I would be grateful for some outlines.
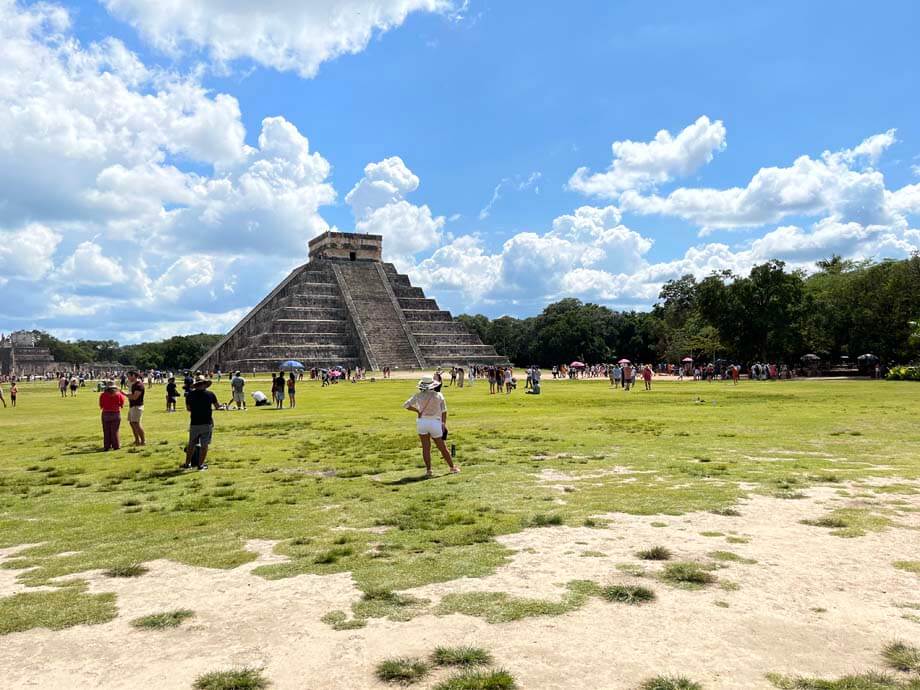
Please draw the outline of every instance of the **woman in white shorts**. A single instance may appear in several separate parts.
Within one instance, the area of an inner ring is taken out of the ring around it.
[[[451,473],[459,473],[459,467],[455,466],[443,438],[446,431],[447,411],[446,403],[442,394],[432,390],[437,384],[431,376],[423,376],[418,385],[419,392],[404,403],[404,408],[417,413],[417,432],[421,441],[423,459],[426,467],[426,477],[432,477],[431,460],[431,441],[433,440],[449,467]]]

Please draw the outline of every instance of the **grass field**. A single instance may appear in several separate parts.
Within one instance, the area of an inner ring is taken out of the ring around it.
[[[232,567],[254,557],[241,546],[252,538],[286,540],[278,550],[292,560],[260,571],[268,579],[306,572],[352,571],[361,588],[401,588],[491,572],[507,555],[492,537],[543,522],[581,524],[593,514],[616,511],[654,515],[730,507],[745,489],[788,497],[807,485],[876,476],[916,478],[920,473],[915,443],[920,439],[920,397],[911,383],[819,382],[721,384],[659,383],[651,393],[612,391],[604,381],[548,383],[542,396],[489,396],[485,385],[447,390],[452,436],[464,473],[424,481],[412,417],[400,404],[413,392],[410,380],[333,385],[301,384],[296,409],[217,412],[209,472],[180,472],[187,413],[166,414],[158,386],[149,391],[144,421],[149,445],[133,449],[128,424],[122,421],[123,450],[102,454],[95,393],[86,388],[75,398],[60,399],[53,384],[23,385],[18,408],[0,412],[0,546],[39,542],[9,566],[34,568],[21,576],[29,583],[45,583],[52,577],[166,557],[197,566]],[[615,466],[649,474],[653,481],[610,472],[563,498],[538,476],[546,468],[572,475],[601,473]],[[795,462],[762,461],[778,452],[795,454]],[[395,526],[385,534],[333,528],[369,528]],[[226,383],[213,386],[221,401],[230,398]],[[436,476],[447,468],[435,457]]]
[[[0,599],[0,633],[108,620],[118,614],[111,594],[85,594],[80,572],[103,569],[112,577],[144,574],[143,563],[163,558],[194,566],[230,569],[257,557],[243,546],[251,539],[279,541],[274,551],[287,559],[258,566],[253,573],[267,579],[349,571],[366,598],[355,604],[356,615],[409,619],[391,591],[492,574],[514,554],[494,538],[532,527],[605,526],[604,513],[647,515],[650,524],[698,510],[731,515],[738,499],[754,494],[793,500],[815,486],[842,486],[893,500],[917,490],[898,482],[919,478],[920,388],[911,383],[831,381],[712,383],[656,382],[653,391],[611,391],[606,381],[546,382],[543,395],[488,395],[487,385],[445,389],[461,475],[446,475],[446,466],[435,456],[435,479],[425,480],[412,415],[400,407],[415,389],[411,379],[336,385],[300,384],[297,409],[215,412],[216,429],[207,472],[181,472],[188,414],[166,414],[162,386],[148,390],[145,418],[148,446],[133,449],[127,421],[122,421],[122,450],[103,454],[96,394],[86,387],[74,398],[60,399],[54,384],[22,384],[18,409],[0,409],[0,548],[35,543],[1,564],[26,585],[56,585]],[[854,537],[891,526],[895,513],[885,504],[828,511],[809,524],[828,529],[828,536]],[[473,593],[440,603],[441,611],[476,611],[493,599],[502,599],[484,617],[510,621],[531,602]],[[581,592],[570,582],[570,595],[556,606],[568,611],[602,591]],[[755,563],[718,549],[715,562]],[[352,627],[343,612],[328,620],[337,630]],[[231,397],[226,382],[213,387],[223,402]],[[636,588],[615,590],[608,598],[624,594],[631,603]],[[870,477],[883,479],[860,489],[851,484]],[[269,388],[268,381],[253,381],[247,391]],[[40,597],[55,595],[51,615]],[[655,561],[654,550],[637,558]],[[728,545],[745,539],[727,535]]]

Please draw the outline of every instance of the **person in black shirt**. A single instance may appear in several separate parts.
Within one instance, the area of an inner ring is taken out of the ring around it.
[[[200,446],[200,454],[197,465],[199,470],[207,470],[206,459],[213,432],[213,421],[212,410],[221,408],[216,394],[206,389],[211,385],[211,381],[200,374],[195,380],[191,389],[186,396],[186,407],[190,414],[189,438],[185,468],[192,468],[196,447]]]
[[[184,376],[183,385],[184,395],[187,396],[192,389],[194,382],[194,380],[191,375],[192,372],[186,371]]]
[[[286,384],[283,372],[279,372],[277,377],[273,377],[273,394],[276,404],[276,409],[283,409],[283,405],[285,396],[285,386]]]
[[[176,412],[176,400],[178,396],[177,386],[174,377],[169,377],[166,389],[167,412]]]

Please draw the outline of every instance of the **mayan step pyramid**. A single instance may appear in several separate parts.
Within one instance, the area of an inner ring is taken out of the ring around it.
[[[277,369],[280,362],[293,358],[308,367],[361,366],[369,370],[392,369],[418,369],[475,364],[505,364],[509,361],[469,331],[410,282],[408,276],[398,273],[394,265],[382,262],[382,235],[327,232],[309,242],[309,262],[293,270],[287,277],[194,366],[202,371],[265,371]]]

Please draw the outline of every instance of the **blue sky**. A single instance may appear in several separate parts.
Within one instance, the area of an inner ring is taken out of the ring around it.
[[[451,310],[528,316],[552,300],[571,295],[623,309],[653,304],[661,281],[689,272],[699,275],[726,268],[741,272],[770,257],[804,267],[834,252],[854,257],[905,256],[920,247],[920,130],[915,39],[920,10],[913,2],[705,3],[583,2],[575,4],[431,0],[277,1],[266,11],[227,9],[219,0],[75,2],[52,6],[0,0],[0,71],[16,72],[13,86],[0,90],[0,109],[13,112],[5,127],[21,143],[1,145],[0,238],[0,329],[40,326],[67,337],[113,337],[126,341],[181,332],[226,330],[292,267],[304,261],[306,240],[327,227],[383,232],[390,259]]]

